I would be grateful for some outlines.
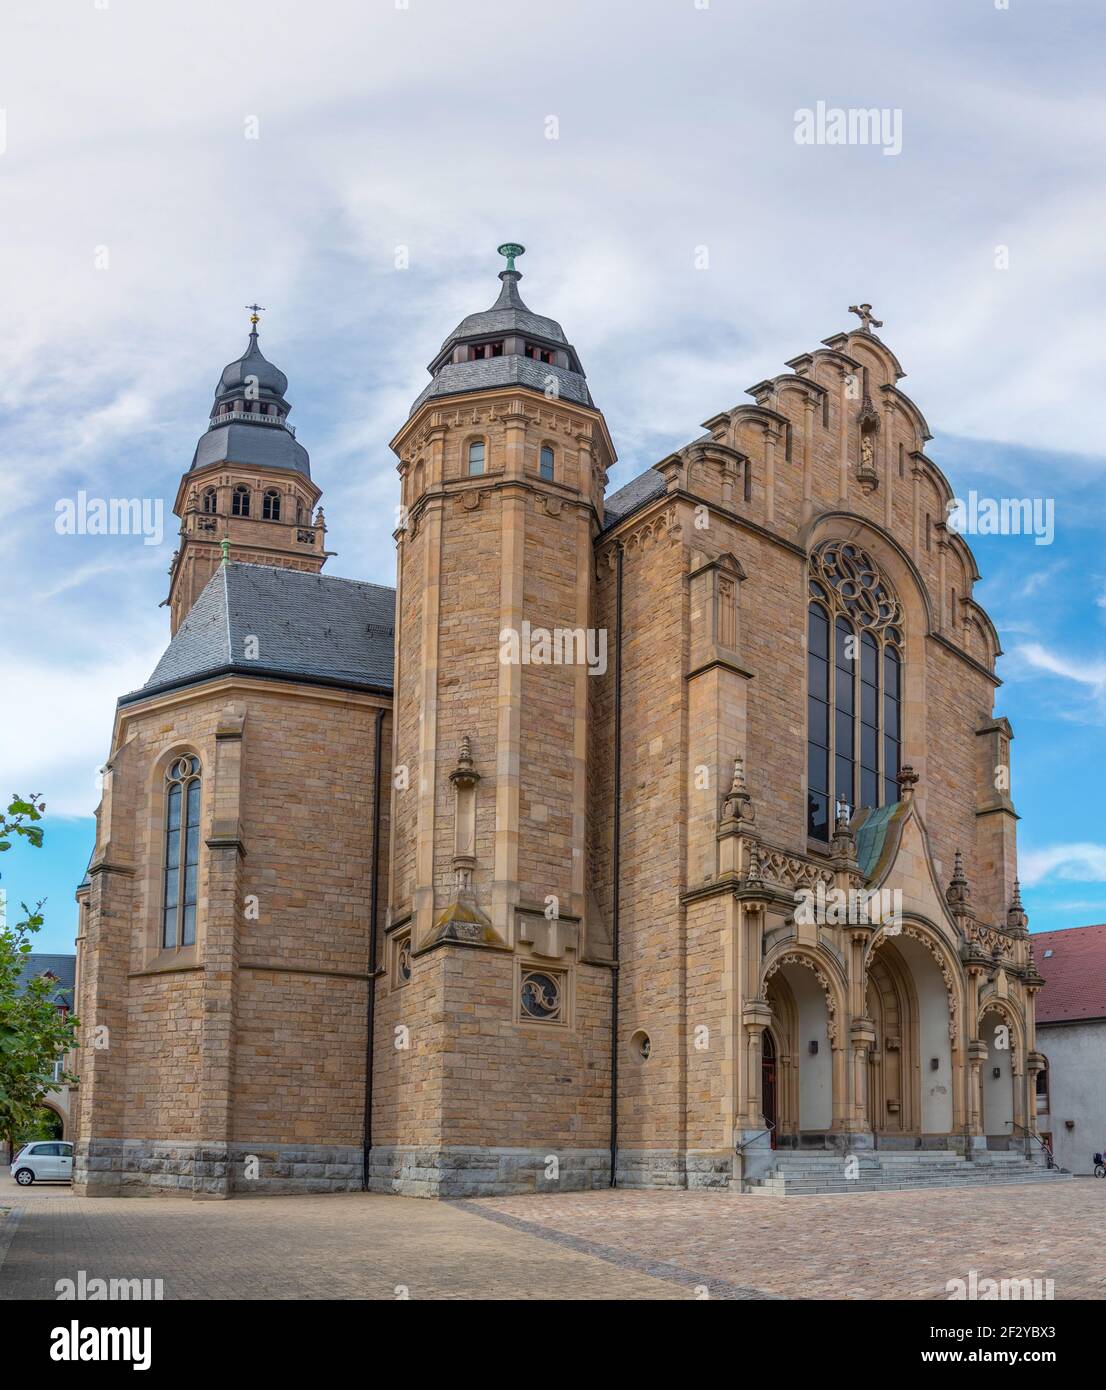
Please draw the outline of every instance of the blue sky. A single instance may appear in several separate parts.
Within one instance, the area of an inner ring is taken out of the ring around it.
[[[744,389],[852,322],[846,306],[870,299],[936,437],[927,449],[960,493],[1054,498],[1057,534],[1051,547],[1008,536],[972,540],[983,579],[976,590],[1003,638],[998,709],[1015,724],[1014,789],[1027,902],[1035,929],[1106,920],[1106,846],[1097,773],[1106,753],[1106,446],[1100,373],[1105,122],[1101,15],[1094,3],[964,0],[913,5],[653,0],[529,7],[493,2],[268,3],[255,37],[213,0],[177,6],[66,0],[49,7],[10,6],[0,67],[0,263],[5,311],[0,337],[0,496],[7,556],[0,611],[6,666],[0,756],[3,789],[41,791],[50,806],[46,849],[16,848],[0,866],[9,901],[48,896],[44,950],[69,948],[115,696],[145,680],[167,640],[166,574],[174,544],[170,503],[205,422],[219,370],[245,347],[247,302],[264,303],[263,349],[289,375],[294,420],[324,494],[334,573],[393,583],[394,466],[387,444],[425,380],[425,365],[456,321],[495,298],[498,242],[523,241],[523,294],[534,309],[557,317],[578,349],[621,456],[613,487],[700,432],[700,422],[744,399]],[[89,496],[163,499],[168,533],[157,547],[136,537],[58,536],[54,507],[83,488]],[[795,112],[819,103],[901,112],[902,150],[795,143]]]

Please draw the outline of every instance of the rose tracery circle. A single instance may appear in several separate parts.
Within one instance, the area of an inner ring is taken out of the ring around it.
[[[847,614],[861,627],[881,632],[885,630],[889,641],[902,642],[896,625],[902,622],[901,606],[891,587],[870,555],[855,543],[841,540],[828,540],[810,555],[811,593]]]

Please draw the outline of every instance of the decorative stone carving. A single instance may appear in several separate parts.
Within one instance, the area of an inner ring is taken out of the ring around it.
[[[833,539],[818,546],[810,556],[809,567],[811,578],[822,591],[818,596],[827,600],[833,611],[844,613],[860,626],[888,636],[891,640],[902,641],[897,630],[903,619],[901,606],[891,586],[869,554],[853,542]]]
[[[999,930],[973,921],[968,923],[966,927],[967,940],[971,943],[976,943],[996,957],[1013,955],[1013,941]]]
[[[1020,881],[1015,877],[1014,886],[1014,894],[1007,915],[1007,925],[1009,930],[1016,935],[1028,935],[1028,916],[1024,909],[1020,896]]]
[[[645,550],[665,539],[670,541],[679,539],[682,534],[676,506],[672,505],[631,533],[624,541],[624,547],[627,553],[637,550]]]
[[[578,923],[557,917],[548,918],[541,914],[519,912],[517,917],[519,941],[529,946],[533,954],[550,959],[563,959],[567,951],[578,952],[580,927]]]
[[[744,759],[739,755],[734,760],[732,781],[730,789],[723,798],[722,804],[721,817],[724,822],[735,822],[752,825],[756,818],[755,808],[746,784],[744,769]]]
[[[957,1001],[954,981],[944,956],[937,946],[926,933],[913,924],[904,923],[894,935],[903,935],[911,937],[923,945],[933,958],[942,976],[948,999],[949,1027],[949,1037],[954,1049],[958,1047],[959,1032],[957,1024]],[[885,925],[874,935],[867,957],[869,961],[882,943],[893,935]]]
[[[958,849],[955,853],[954,862],[954,871],[945,895],[948,903],[954,912],[971,910],[971,895],[970,886],[964,871],[962,852]]]
[[[744,839],[746,868],[746,879],[750,878],[755,855],[757,881],[773,884],[792,892],[799,888],[814,888],[819,882],[832,887],[835,881],[834,871],[824,865],[790,854],[785,851],[762,845],[750,837]]]
[[[803,966],[813,972],[825,996],[828,1017],[827,1032],[832,1047],[836,1047],[838,1034],[836,1008],[832,987],[827,976],[815,961],[805,954],[797,952],[788,952],[771,963],[766,970],[763,979],[763,988],[766,989],[768,980],[784,966],[792,964]]]

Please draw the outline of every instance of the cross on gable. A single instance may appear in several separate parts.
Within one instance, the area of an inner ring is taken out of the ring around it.
[[[857,315],[861,320],[861,331],[871,333],[873,327],[883,327],[883,321],[876,319],[872,313],[872,305],[868,303],[863,303],[857,306],[849,306],[849,312]]]

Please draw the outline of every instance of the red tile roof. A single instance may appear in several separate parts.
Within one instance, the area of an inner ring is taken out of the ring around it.
[[[1042,1024],[1106,1017],[1106,923],[1033,934],[1031,940],[1036,967],[1046,982],[1037,999],[1036,1020]]]

